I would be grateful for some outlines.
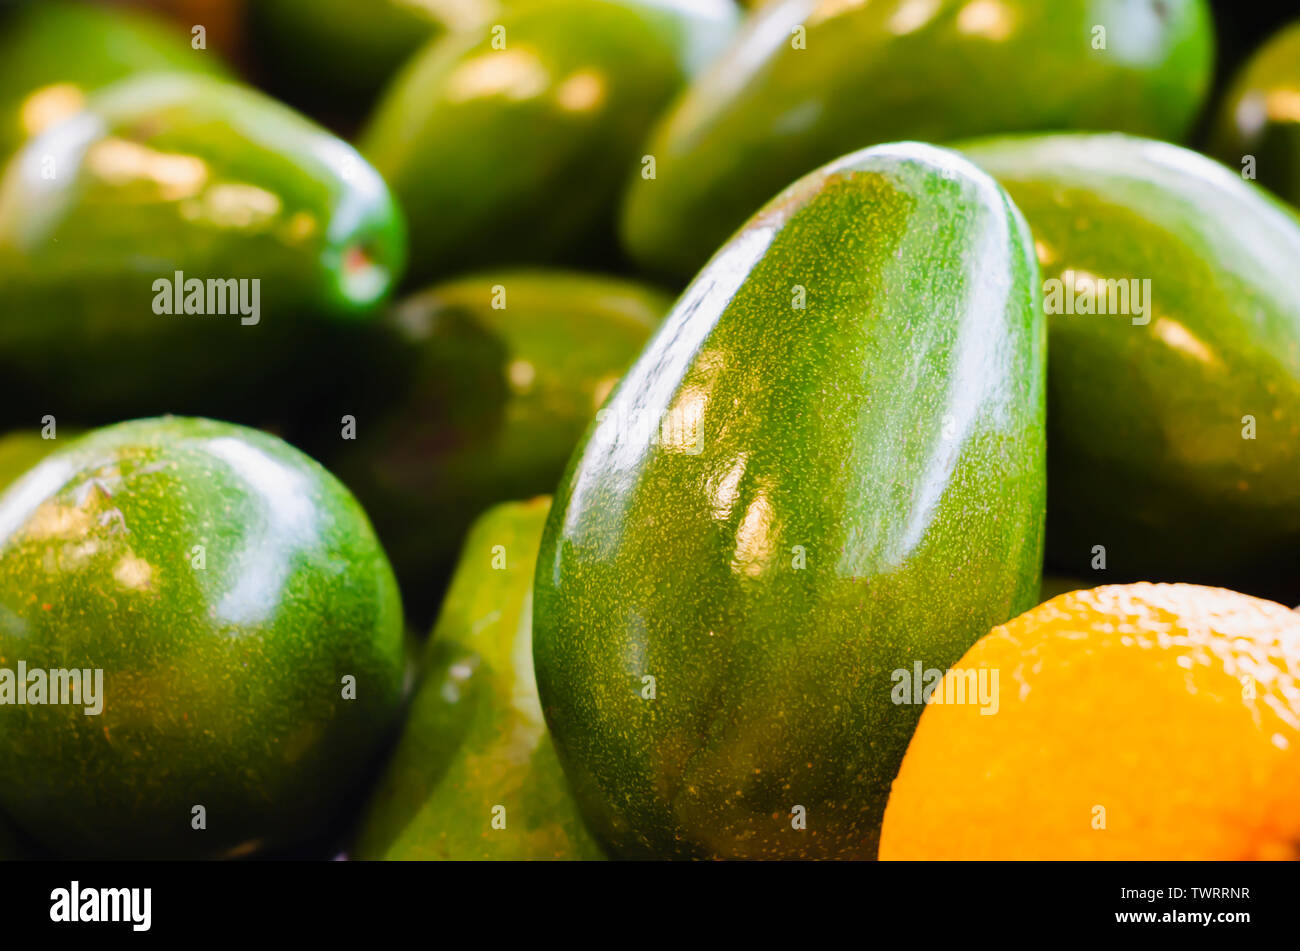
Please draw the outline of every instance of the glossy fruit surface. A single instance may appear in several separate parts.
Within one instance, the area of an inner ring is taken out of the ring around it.
[[[866,149],[805,177],[769,204],[700,273],[611,397],[562,481],[542,545],[536,581],[534,653],[540,694],[562,763],[592,829],[615,854],[662,857],[873,857],[886,794],[920,710],[891,703],[891,672],[917,661],[944,667],[995,624],[1032,605],[1039,591],[1044,497],[1044,331],[1031,238],[1022,218],[992,180],[952,152],[912,143]]]
[[[413,59],[388,90],[362,140],[362,150],[391,185],[410,222],[412,278],[425,279],[482,266],[573,261],[582,256],[608,255],[614,231],[612,206],[630,170],[640,161],[642,142],[656,116],[690,76],[728,39],[739,14],[732,0],[712,0],[690,5],[661,0],[552,0],[511,11],[490,27],[433,43]]]
[[[973,144],[963,151],[1002,182],[1031,223],[1045,283],[1052,351],[1049,379],[1049,565],[1074,574],[1103,565],[1114,580],[1189,580],[1259,586],[1266,576],[1293,563],[1300,546],[1300,337],[1300,219],[1260,189],[1215,162],[1173,145],[1119,135],[1019,137]]]
[[[404,246],[401,221],[383,182],[350,147],[276,102],[240,85],[210,78],[172,74],[126,80],[95,95],[86,110],[32,140],[11,161],[0,189],[0,385],[19,394],[5,404],[91,419],[196,407],[220,409],[265,398],[273,385],[299,392],[328,374],[320,356],[327,340],[369,315],[402,269]]]
[[[223,75],[226,71],[217,54],[206,49],[194,49],[185,31],[137,11],[119,9],[109,10],[87,3],[43,0],[27,5],[0,22],[0,157],[8,157],[23,141],[81,109],[90,93],[123,78],[149,72],[191,71]]]
[[[1213,44],[1205,0],[885,0],[863,3],[834,0],[785,0],[760,9],[732,45],[661,120],[643,151],[656,157],[656,177],[631,174],[620,227],[624,245],[638,263],[653,270],[689,277],[737,226],[787,183],[842,154],[874,143],[908,139],[941,142],[968,135],[1043,129],[1112,129],[1177,139],[1194,119],[1212,74]]]
[[[101,711],[87,716],[85,705],[0,705],[0,807],[24,832],[57,855],[93,857],[210,856],[247,854],[286,845],[321,832],[344,796],[355,787],[398,711],[403,672],[402,611],[393,574],[362,510],[341,484],[310,459],[268,434],[207,420],[167,418],[132,422],[97,431],[43,461],[0,497],[0,668],[102,670]]]
[[[1300,206],[1300,21],[1271,38],[1248,62],[1234,81],[1220,108],[1215,134],[1214,152],[1233,169],[1243,169],[1247,155],[1253,160],[1253,173],[1260,182],[1294,205]]]
[[[553,491],[575,446],[604,400],[672,304],[657,290],[632,282],[573,272],[524,270],[481,274],[444,283],[398,303],[386,323],[397,339],[398,354],[386,365],[404,367],[405,389],[377,414],[358,416],[356,441],[339,441],[336,427],[328,464],[356,492],[373,519],[403,583],[408,608],[418,617],[431,614],[438,578],[448,575],[472,519],[494,503]]]
[[[477,521],[466,543],[459,566],[427,650],[426,667],[403,736],[363,820],[354,857],[404,860],[557,859],[597,859],[603,856],[580,819],[546,729],[533,675],[531,624],[532,584],[538,546],[549,505],[547,497],[495,507]]]
[[[927,705],[891,793],[879,850],[881,859],[1152,860],[1300,859],[1300,639],[1300,616],[1280,605],[1221,589],[1184,585],[1133,584],[1073,592],[1044,604],[993,631],[968,651]],[[994,689],[994,704],[973,703],[955,687],[981,679]]]
[[[452,31],[471,29],[487,24],[500,13],[503,4],[495,0],[279,0],[256,0],[248,9],[249,29],[261,63],[273,76],[276,86],[283,86],[294,98],[331,99],[335,107],[367,104],[410,56],[430,39]]]

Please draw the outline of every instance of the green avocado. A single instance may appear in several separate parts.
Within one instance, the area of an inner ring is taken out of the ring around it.
[[[542,859],[598,859],[604,857],[579,818],[545,726],[533,674],[531,622],[532,585],[538,546],[550,501],[545,497],[493,507],[474,524],[428,647],[425,672],[402,737],[361,824],[353,857],[363,859],[417,860]]]
[[[403,672],[402,610],[394,577],[363,511],[341,484],[310,459],[272,436],[233,425],[197,419],[165,418],[125,423],[94,432],[43,461],[0,496],[0,776],[0,808],[23,832],[57,855],[92,858],[243,856],[301,841],[323,830],[345,797],[355,790],[399,711]],[[53,679],[36,702],[34,671],[75,670],[92,691],[54,701]]]
[[[711,70],[698,80],[661,120],[643,151],[655,157],[655,176],[631,173],[620,225],[623,244],[636,262],[653,271],[688,277],[761,204],[792,180],[843,154],[874,143],[911,139],[938,142],[969,135],[1057,128],[1102,128],[1178,139],[1195,117],[1212,73],[1213,43],[1205,0],[878,0],[866,3],[835,0],[786,0],[763,7]]]
[[[614,854],[627,857],[874,858],[886,797],[922,707],[894,701],[898,678],[917,666],[944,669],[990,628],[1034,605],[1039,592],[1045,495],[1045,331],[1032,239],[1022,218],[997,183],[953,152],[906,142],[860,151],[802,178],[767,205],[720,250],[689,287],[618,387],[567,470],[545,529],[535,583],[534,650],[539,691],[558,753],[591,829]]]
[[[448,576],[472,519],[494,503],[553,491],[573,450],[622,372],[630,365],[673,302],[661,293],[633,282],[571,272],[522,270],[470,276],[439,285],[400,302],[386,318],[396,353],[384,363],[407,382],[403,391],[375,414],[356,413],[355,439],[340,439],[339,415],[325,414],[333,429],[318,454],[362,500],[394,562],[409,611],[424,625],[432,615],[440,581]]]
[[[113,82],[142,73],[186,71],[223,75],[227,72],[218,55],[207,49],[193,49],[189,35],[174,25],[138,11],[105,8],[84,3],[45,0],[24,7],[0,22],[0,157],[8,157],[23,141],[80,109],[90,93]]]
[[[498,0],[257,0],[248,6],[248,32],[258,59],[273,86],[295,100],[326,102],[334,110],[368,105],[399,67],[428,40],[450,32],[477,28],[491,22],[504,5]],[[505,0],[515,6],[524,0]]]
[[[1300,21],[1274,37],[1250,59],[1234,81],[1220,108],[1214,135],[1213,152],[1234,169],[1251,172],[1252,176],[1294,205],[1300,206]]]
[[[327,344],[350,333],[374,311],[403,267],[404,241],[401,219],[383,182],[352,148],[259,92],[223,80],[175,74],[126,80],[96,94],[84,111],[31,140],[10,162],[0,186],[0,388],[7,389],[6,410],[98,420],[169,411],[227,411],[247,405],[262,412],[274,393],[298,398],[328,375]]]
[[[1031,224],[1045,281],[1044,305],[1050,312],[1048,565],[1068,574],[1103,570],[1108,580],[1198,581],[1265,593],[1269,574],[1292,567],[1300,550],[1300,407],[1300,218],[1261,189],[1213,161],[1173,145],[1119,135],[1026,136],[973,143],[963,151],[1006,187]]]
[[[514,9],[492,26],[435,41],[413,59],[387,91],[362,139],[362,150],[390,184],[410,221],[411,278],[422,280],[485,266],[585,261],[605,253],[614,243],[614,205],[628,170],[640,161],[642,141],[657,115],[684,83],[728,40],[739,13],[732,0],[706,0],[689,4],[663,0],[549,0]]]

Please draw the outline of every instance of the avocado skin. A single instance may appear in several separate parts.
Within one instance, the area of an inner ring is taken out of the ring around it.
[[[1246,64],[1234,80],[1219,109],[1211,150],[1230,167],[1241,171],[1244,156],[1251,155],[1255,160],[1255,172],[1260,182],[1294,206],[1300,206],[1300,22],[1296,22],[1270,39]]]
[[[732,0],[712,0],[688,6],[663,0],[549,0],[509,10],[496,24],[433,42],[413,58],[385,93],[360,141],[362,151],[391,185],[410,224],[412,283],[495,265],[606,263],[616,245],[614,223],[617,196],[629,172],[640,163],[644,136],[671,98],[729,38],[740,15]],[[503,35],[505,49],[492,46]]]
[[[495,506],[475,522],[427,649],[424,674],[402,737],[361,824],[353,857],[361,859],[446,860],[601,859],[604,855],[584,827],[547,734],[533,675],[531,637],[532,582],[538,547],[550,500],[545,497]],[[493,808],[504,806],[505,829],[493,828]]]
[[[408,610],[421,626],[428,625],[471,521],[492,504],[553,491],[575,446],[621,373],[630,365],[673,301],[659,291],[634,282],[574,272],[538,270],[507,270],[462,277],[399,301],[383,322],[393,344],[384,363],[405,387],[374,413],[357,415],[356,440],[339,440],[338,414],[324,414],[331,430],[307,441],[356,494],[371,515],[396,568]]]
[[[648,272],[690,277],[737,226],[787,183],[842,154],[876,143],[910,139],[938,142],[974,135],[1044,129],[1114,129],[1178,140],[1195,118],[1213,72],[1213,37],[1205,0],[1170,0],[1161,4],[1107,0],[999,0],[995,5],[941,0],[928,20],[915,0],[833,4],[809,0],[786,0],[762,7],[715,65],[662,116],[643,151],[657,158],[655,179],[629,173],[620,224],[621,241],[632,259]],[[1093,28],[1107,27],[1107,52],[1092,49]],[[806,48],[793,48],[799,26],[805,28]],[[1008,19],[989,18],[987,10],[1003,11]]]
[[[145,73],[187,71],[222,76],[228,72],[220,57],[210,50],[192,48],[189,36],[179,28],[138,11],[104,8],[85,3],[45,0],[25,6],[0,21],[0,158],[7,158],[30,136],[42,130],[92,92],[121,79]],[[32,99],[43,92],[43,100]],[[46,109],[35,107],[45,101]]]
[[[646,858],[874,858],[886,796],[921,709],[891,702],[892,670],[949,666],[989,628],[1033,605],[1039,592],[1044,510],[1045,334],[1031,237],[1023,220],[995,182],[952,152],[907,142],[858,152],[801,179],[766,206],[705,267],[621,382],[569,467],[546,525],[535,582],[534,652],[539,692],[556,747],[589,826],[612,855]],[[794,806],[807,809],[807,830],[792,829]],[[804,310],[795,309],[795,284],[805,289]]]
[[[413,3],[408,0],[256,0],[247,11],[247,27],[252,47],[271,86],[291,100],[350,112],[367,108],[393,74],[427,41],[456,30],[473,29],[489,22],[504,6],[496,0],[461,0],[451,3]]]
[[[280,104],[238,84],[205,77],[161,73],[117,83],[93,97],[86,110],[32,140],[11,160],[0,188],[0,300],[0,387],[11,392],[4,405],[20,419],[50,413],[92,423],[154,412],[202,412],[254,419],[270,404],[306,399],[313,386],[328,383],[330,359],[375,311],[404,265],[404,233],[399,213],[381,179],[349,146]],[[242,316],[159,315],[157,281],[173,279],[178,271],[188,280],[260,280],[260,322],[244,326]],[[354,248],[367,255],[368,265],[352,257]]]
[[[0,497],[0,653],[5,666],[102,668],[104,708],[98,717],[66,705],[0,707],[0,807],[23,832],[57,855],[85,858],[215,857],[252,854],[296,843],[324,830],[395,719],[400,705],[403,670],[402,611],[392,572],[362,510],[341,484],[310,459],[268,434],[207,420],[168,418],[123,423],[94,433],[49,457]],[[207,830],[191,830],[193,806],[206,807]],[[343,700],[342,677],[355,676],[356,700]],[[206,567],[195,567],[195,545],[205,545]]]
[[[1067,270],[1106,279],[1150,279],[1150,323],[1134,325],[1134,316],[1050,314],[1048,566],[1057,572],[1089,574],[1101,544],[1107,581],[1162,580],[1218,584],[1258,594],[1273,594],[1271,576],[1294,564],[1300,541],[1300,294],[1294,275],[1300,256],[1300,218],[1268,194],[1217,163],[1177,146],[1119,135],[1048,135],[989,140],[963,146],[963,152],[1001,181],[1027,218],[1038,243],[1044,280],[1065,282]],[[1247,415],[1255,418],[1256,438],[1243,438]]]

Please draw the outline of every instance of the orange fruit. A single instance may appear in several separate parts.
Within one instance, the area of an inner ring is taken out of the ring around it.
[[[990,631],[949,671],[920,719],[887,802],[879,850],[880,859],[1300,859],[1300,615],[1281,605],[1218,588],[1143,583],[1072,592],[1055,598]],[[981,679],[990,689],[984,703],[954,689]]]

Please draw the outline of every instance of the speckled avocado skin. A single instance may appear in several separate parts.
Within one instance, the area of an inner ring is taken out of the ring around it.
[[[553,491],[577,442],[624,370],[630,365],[673,302],[669,297],[640,283],[575,272],[547,270],[507,270],[464,277],[435,286],[399,302],[383,324],[396,340],[386,366],[404,367],[405,386],[380,412],[358,414],[356,440],[340,440],[336,425],[323,458],[357,495],[373,519],[402,583],[408,609],[426,626],[434,612],[433,597],[453,566],[471,521],[492,504]]]
[[[946,667],[990,627],[1033,605],[1038,594],[1044,512],[1045,335],[1032,242],[1024,221],[994,181],[951,152],[907,142],[857,152],[800,180],[766,206],[705,266],[616,391],[565,475],[546,527],[535,581],[534,649],[539,690],[558,752],[591,828],[612,852],[629,857],[873,858],[887,793],[921,708],[891,702],[895,669]]]
[[[550,500],[545,497],[493,507],[474,524],[427,651],[424,675],[401,740],[361,824],[354,858],[399,860],[598,859],[604,855],[584,827],[568,789],[544,721],[533,675],[531,624],[532,584],[539,544]]]
[[[209,857],[254,854],[320,833],[346,794],[355,788],[398,710],[403,676],[402,611],[392,572],[360,506],[326,470],[272,436],[232,425],[197,419],[166,418],[131,422],[98,431],[48,458],[0,497],[0,667],[103,669],[103,712],[89,717],[81,705],[0,705],[0,808],[21,830],[54,854],[75,857]],[[193,829],[195,805],[206,809],[206,830]],[[345,677],[355,677],[355,699],[345,699]]]
[[[1116,135],[1060,135],[975,142],[962,150],[1003,183],[1034,229],[1044,280],[1079,289],[1092,280],[1150,280],[1147,314],[1090,314],[1061,312],[1050,317],[1048,565],[1072,575],[1104,565],[1106,581],[1179,580],[1218,584],[1268,594],[1268,575],[1293,569],[1300,546],[1300,295],[1300,218],[1257,186],[1211,160],[1169,144]]]
[[[1260,182],[1295,206],[1300,206],[1300,22],[1296,22],[1273,37],[1248,61],[1234,81],[1221,105],[1214,134],[1213,151],[1231,168],[1242,169],[1245,156],[1254,157],[1254,174]]]
[[[624,247],[642,267],[688,278],[743,221],[786,184],[840,155],[876,143],[908,139],[941,142],[964,136],[1046,129],[1112,129],[1170,139],[1180,138],[1196,116],[1213,71],[1213,40],[1206,0],[971,0],[841,2],[837,0],[785,0],[762,7],[719,60],[667,112],[642,150],[657,159],[654,179],[632,170],[620,225]]]
[[[0,190],[0,390],[14,391],[1,410],[105,421],[168,412],[222,412],[252,404],[263,412],[272,396],[299,394],[324,375],[325,342],[372,314],[403,268],[404,240],[401,219],[383,182],[350,146],[253,89],[210,77],[170,74],[132,78],[97,93],[82,112],[29,141],[8,164]],[[234,283],[194,297],[199,313],[177,313],[176,294],[158,281],[175,282],[178,271],[184,282],[257,280],[258,310],[251,314],[253,284],[246,285],[248,317],[233,302]]]
[[[732,0],[695,0],[688,4],[659,0],[547,0],[510,9],[498,22],[430,44],[405,67],[385,94],[361,140],[361,148],[392,187],[410,223],[412,280],[436,279],[460,271],[500,265],[569,263],[608,256],[614,241],[614,207],[628,172],[641,161],[643,140],[658,115],[682,86],[729,38],[740,16]]]
[[[6,158],[27,138],[78,108],[90,93],[118,80],[143,73],[185,71],[223,75],[227,71],[218,54],[208,49],[194,49],[186,30],[129,9],[108,10],[90,3],[43,0],[29,4],[0,19],[0,157]]]

